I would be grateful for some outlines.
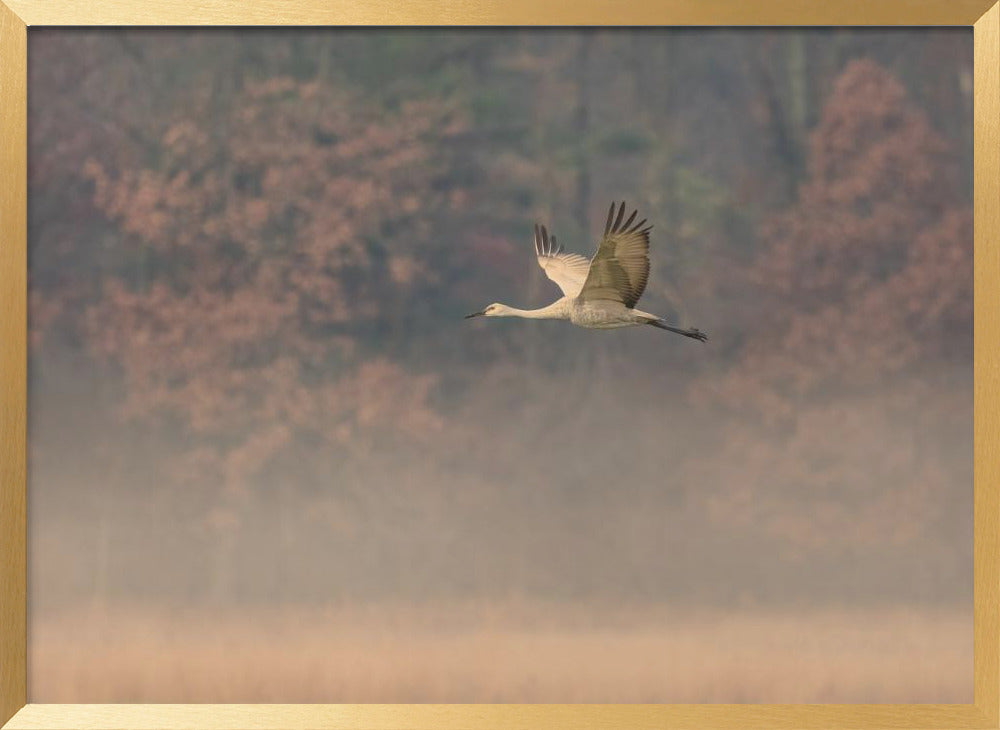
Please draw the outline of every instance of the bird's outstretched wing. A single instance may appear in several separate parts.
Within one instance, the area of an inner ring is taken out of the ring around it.
[[[536,225],[534,239],[536,253],[539,264],[549,279],[555,282],[567,297],[574,297],[578,296],[587,277],[590,263],[585,257],[575,254],[564,252],[557,243],[554,234],[550,238],[545,227]]]
[[[646,219],[632,225],[638,211],[634,211],[623,223],[626,203],[622,202],[616,213],[616,205],[612,203],[608,216],[605,231],[596,253],[590,263],[588,274],[578,296],[586,300],[607,300],[619,302],[632,309],[640,298],[647,284],[650,266],[648,254],[650,225],[645,227]]]

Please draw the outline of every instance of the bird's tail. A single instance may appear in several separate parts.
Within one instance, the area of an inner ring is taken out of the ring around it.
[[[686,329],[678,328],[665,324],[662,320],[656,319],[651,319],[646,322],[657,328],[680,334],[704,342],[708,340],[707,334],[696,328]]]

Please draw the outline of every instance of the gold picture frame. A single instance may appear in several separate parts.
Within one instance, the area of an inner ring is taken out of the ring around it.
[[[329,3],[316,0],[220,0],[144,2],[140,0],[0,0],[0,536],[0,723],[5,728],[319,728],[509,728],[513,727],[694,728],[1000,728],[1000,401],[996,395],[1000,382],[1000,3],[996,0],[832,0],[823,3],[786,0],[640,0],[622,5],[602,0],[579,0],[573,4],[486,0],[397,0],[391,3]],[[720,25],[971,26],[974,30],[975,385],[974,492],[974,698],[973,704],[766,705],[96,705],[27,704],[26,507],[27,32],[29,27],[109,25],[285,25]]]

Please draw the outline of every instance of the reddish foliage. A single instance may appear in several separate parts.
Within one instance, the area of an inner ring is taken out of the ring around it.
[[[361,359],[366,328],[375,328],[395,314],[380,299],[426,282],[431,275],[410,250],[381,250],[378,237],[383,229],[408,227],[417,241],[427,237],[426,209],[446,204],[434,191],[435,162],[422,138],[429,132],[461,128],[444,106],[427,103],[404,104],[398,115],[357,114],[362,105],[325,86],[279,78],[248,85],[221,119],[185,117],[168,126],[160,143],[161,164],[157,168],[111,167],[91,159],[84,168],[94,185],[94,204],[121,227],[124,245],[137,257],[160,261],[157,278],[147,283],[126,274],[106,281],[101,299],[86,311],[85,330],[94,350],[122,367],[128,384],[125,412],[134,419],[170,414],[219,446],[229,484],[244,481],[298,434],[315,434],[336,444],[385,429],[421,435],[437,422],[427,403],[434,376],[410,373],[386,359]]]
[[[972,339],[972,230],[970,209],[957,198],[948,148],[890,74],[870,61],[850,63],[838,80],[811,141],[808,178],[795,205],[764,225],[762,251],[743,277],[742,286],[755,289],[767,303],[732,368],[721,378],[703,379],[694,389],[735,413],[724,432],[722,451],[711,464],[691,465],[693,482],[713,487],[704,505],[710,518],[730,527],[749,527],[809,549],[835,544],[858,547],[880,540],[899,543],[920,538],[960,487],[936,450],[940,434],[964,432],[970,393],[948,362],[967,362]]]
[[[849,64],[836,84],[811,143],[810,174],[795,205],[764,225],[765,246],[744,277],[743,286],[754,287],[768,303],[766,320],[755,323],[742,357],[721,384],[712,386],[726,403],[760,409],[770,417],[790,417],[801,400],[838,388],[872,387],[896,375],[948,358],[951,351],[971,346],[971,291],[972,235],[970,210],[955,197],[954,170],[943,139],[931,129],[925,116],[907,102],[903,89],[891,75],[870,61]]]

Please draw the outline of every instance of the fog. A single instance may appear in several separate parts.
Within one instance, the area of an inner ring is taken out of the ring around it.
[[[905,701],[971,701],[972,581],[971,34],[955,31],[252,32],[32,31],[29,170],[29,610],[33,701]],[[710,334],[705,344],[649,328],[587,332],[564,323],[462,318],[492,301],[539,308],[559,296],[533,259],[530,226],[544,222],[571,251],[591,255],[610,199],[625,199],[653,223],[651,281],[639,307]]]

